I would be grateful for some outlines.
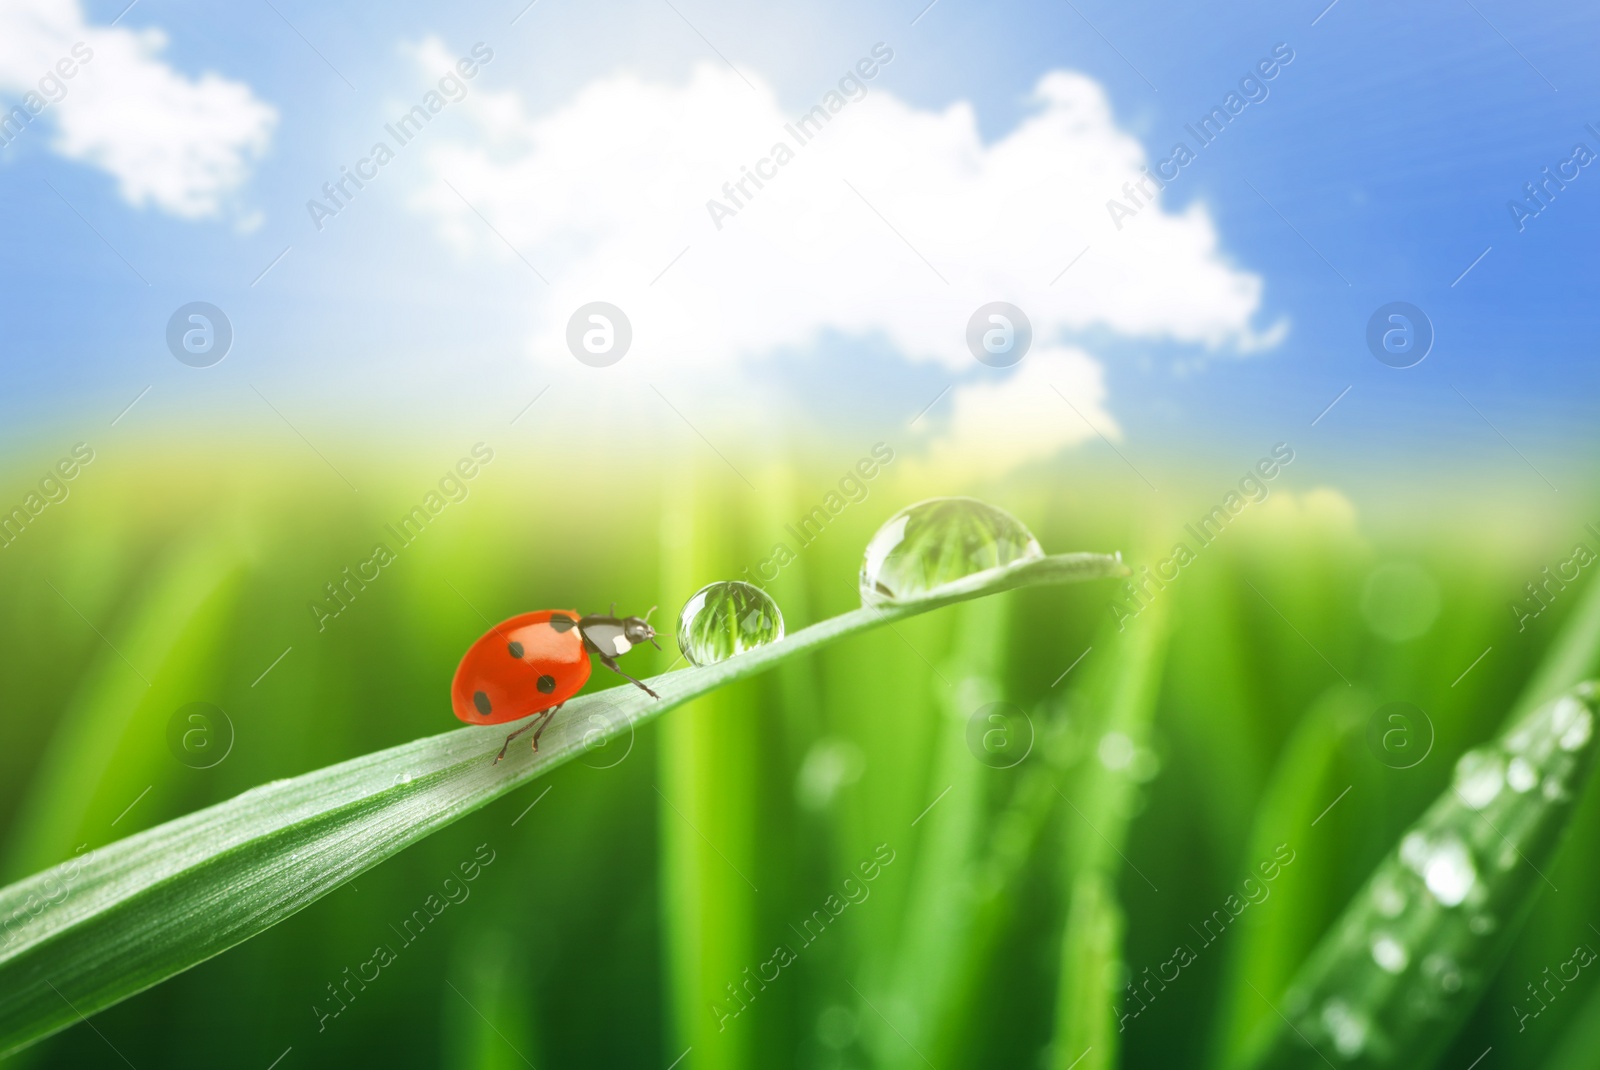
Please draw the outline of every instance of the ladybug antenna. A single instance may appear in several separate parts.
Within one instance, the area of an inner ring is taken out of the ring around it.
[[[648,612],[644,615],[643,619],[647,624],[651,614],[659,607],[657,605],[653,605]]]

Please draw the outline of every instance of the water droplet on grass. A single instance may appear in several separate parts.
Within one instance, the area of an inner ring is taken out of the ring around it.
[[[1324,1005],[1321,1017],[1322,1022],[1340,1055],[1348,1059],[1359,1055],[1365,1044],[1367,1033],[1366,1020],[1341,999],[1331,999]]]
[[[1521,757],[1516,757],[1509,763],[1506,773],[1506,782],[1515,791],[1520,794],[1531,790],[1538,782],[1538,776],[1533,766],[1525,759]]]
[[[972,575],[1044,557],[1038,541],[1022,523],[1004,510],[969,497],[934,498],[911,506],[892,517],[874,535],[866,549],[859,582],[863,604],[872,605],[919,598],[944,585]]]
[[[1569,752],[1578,750],[1589,742],[1593,729],[1593,716],[1578,700],[1567,697],[1560,700],[1552,712],[1552,728],[1559,736],[1559,744],[1562,749]]]
[[[1387,934],[1381,934],[1372,941],[1371,950],[1374,961],[1388,973],[1397,974],[1403,971],[1409,962],[1409,954],[1403,945],[1393,937]]]
[[[1439,953],[1433,953],[1423,960],[1422,968],[1425,975],[1435,981],[1444,992],[1452,993],[1460,989],[1462,982],[1462,976],[1456,964],[1449,956]]]
[[[1478,750],[1465,753],[1457,764],[1455,772],[1455,789],[1467,804],[1480,811],[1500,793],[1504,779],[1504,766],[1502,758],[1492,751]]]
[[[1394,882],[1386,876],[1373,885],[1372,896],[1374,907],[1383,916],[1392,918],[1397,917],[1403,912],[1406,904],[1406,896]]]
[[[1432,847],[1418,869],[1429,890],[1444,907],[1458,906],[1467,896],[1476,880],[1476,871],[1467,848],[1455,837],[1445,837]]]
[[[708,585],[692,595],[678,615],[677,640],[680,650],[691,663],[698,666],[710,665],[755,648],[782,639],[784,635],[783,617],[775,601],[758,587],[739,581],[720,581]]]

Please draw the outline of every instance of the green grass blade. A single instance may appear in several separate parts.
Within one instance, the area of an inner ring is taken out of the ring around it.
[[[238,596],[239,564],[234,550],[205,537],[177,544],[167,560],[152,568],[116,632],[117,649],[102,644],[55,729],[22,802],[21,834],[9,845],[0,872],[18,878],[51,864],[84,840],[94,841],[87,829],[103,830],[133,796],[109,798],[103,784],[136,781],[167,787],[157,771],[172,761],[164,746],[166,717],[198,692],[197,683],[211,678],[228,634],[225,624]]]
[[[1049,1070],[1111,1070],[1118,1065],[1119,1037],[1113,1003],[1117,996],[1117,976],[1121,962],[1124,917],[1107,875],[1091,869],[1078,877],[1071,890],[1061,956],[1061,981],[1057,991],[1055,1037],[1050,1050]]]
[[[1317,1055],[1347,1067],[1429,1066],[1448,1043],[1505,955],[1548,878],[1562,834],[1593,769],[1596,686],[1584,684],[1518,719],[1496,741],[1462,756],[1453,782],[1379,866],[1305,965],[1276,1009],[1257,1057],[1248,1064],[1258,1070],[1308,1066]]]
[[[1574,613],[1564,624],[1552,647],[1543,657],[1538,670],[1519,698],[1515,712],[1521,712],[1547,701],[1585,680],[1600,677],[1600,584],[1591,583]]]
[[[250,791],[0,889],[0,1052],[14,1050],[176,974],[268,928],[427,835],[541,775],[594,745],[597,730],[589,715],[601,714],[609,737],[704,694],[836,640],[952,603],[1029,585],[1076,582],[1125,572],[1118,557],[1078,553],[1039,560],[961,580],[929,598],[843,614],[724,663],[655,677],[659,701],[629,687],[578,698],[551,725],[537,754],[518,748],[499,766],[489,762],[505,735],[502,727],[472,726],[404,744]]]
[[[940,688],[933,700],[940,725],[931,794],[941,793],[941,800],[909,834],[916,835],[912,878],[890,986],[885,994],[867,993],[885,1016],[871,1015],[879,1066],[892,1067],[920,1066],[924,1057],[948,1064],[952,1019],[961,1014],[960,988],[976,968],[968,956],[981,912],[981,890],[971,876],[985,840],[994,833],[985,816],[984,768],[968,751],[960,728],[973,709],[1000,696],[997,671],[1007,638],[1007,620],[994,604],[965,607],[959,611],[952,655],[943,661],[941,673],[956,682],[952,688]]]
[[[1116,899],[1115,882],[1126,861],[1124,847],[1138,786],[1128,767],[1111,768],[1100,757],[1100,742],[1113,732],[1122,735],[1134,749],[1147,747],[1172,631],[1168,603],[1157,599],[1124,634],[1107,631],[1096,644],[1108,655],[1088,670],[1075,698],[1086,713],[1085,754],[1073,778],[1059,787],[1067,840],[1062,882],[1070,901],[1062,935],[1051,1066],[1065,1068],[1082,1055],[1087,1068],[1116,1066],[1120,1027],[1116,1010],[1122,996],[1114,989],[1113,968],[1121,959],[1122,908]]]
[[[1586,1000],[1564,1032],[1555,1048],[1543,1064],[1543,1070],[1591,1070],[1595,1064],[1595,1053],[1600,1050],[1600,991],[1596,991]]]
[[[1350,808],[1356,799],[1344,799],[1356,776],[1348,770],[1348,741],[1362,726],[1362,715],[1374,705],[1369,695],[1338,686],[1324,695],[1297,727],[1281,755],[1261,801],[1234,886],[1251,877],[1267,897],[1250,908],[1247,922],[1230,929],[1215,1019],[1212,1066],[1229,1066],[1267,1019],[1277,1020],[1273,1011],[1256,993],[1284,992],[1325,929],[1344,905],[1344,898],[1333,899],[1347,852],[1305,849],[1305,838],[1322,816],[1336,815],[1319,830],[1327,834],[1344,813],[1329,809],[1333,803]],[[1261,881],[1255,867],[1274,858],[1276,848],[1284,843],[1297,850],[1300,859],[1269,885]]]

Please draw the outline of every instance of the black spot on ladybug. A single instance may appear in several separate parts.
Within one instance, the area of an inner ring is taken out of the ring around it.
[[[473,699],[474,705],[480,714],[484,716],[489,716],[492,711],[490,699],[484,691],[479,690],[474,692]]]
[[[556,681],[553,676],[546,674],[540,676],[536,682],[536,687],[542,693],[547,694],[552,693],[556,686]]]
[[[575,626],[575,622],[571,618],[561,614],[557,614],[552,616],[549,622],[550,626],[559,633],[563,633]]]
[[[514,641],[510,641],[508,648],[510,654],[513,658],[520,659],[524,656],[524,647],[520,642]]]

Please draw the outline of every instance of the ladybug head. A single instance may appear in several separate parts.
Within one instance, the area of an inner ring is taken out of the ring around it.
[[[632,645],[638,645],[645,642],[650,642],[660,649],[660,644],[655,641],[656,633],[647,620],[657,607],[653,606],[643,617],[627,617],[622,620],[624,638]]]

